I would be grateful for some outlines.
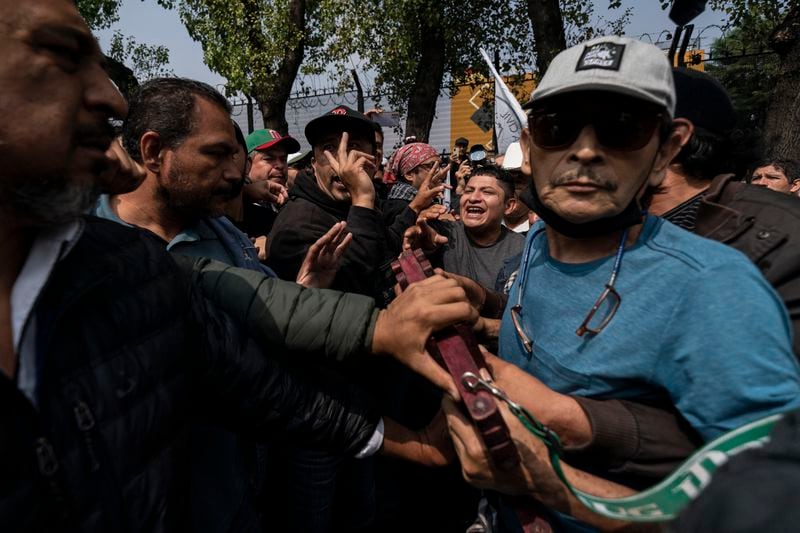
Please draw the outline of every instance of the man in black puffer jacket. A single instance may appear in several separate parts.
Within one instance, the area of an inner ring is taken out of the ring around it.
[[[310,446],[329,447],[352,456],[365,447],[380,418],[356,391],[287,372],[273,358],[263,357],[257,346],[223,313],[215,309],[189,281],[189,277],[163,250],[163,244],[145,233],[90,218],[70,253],[58,263],[37,303],[33,322],[41,333],[36,340],[37,377],[33,401],[38,415],[28,406],[23,411],[38,422],[23,436],[14,424],[0,429],[4,436],[15,435],[12,443],[21,453],[2,452],[4,497],[0,501],[0,522],[11,525],[18,519],[57,518],[57,513],[28,513],[5,497],[19,483],[38,478],[45,489],[36,498],[58,502],[78,529],[90,531],[153,531],[179,529],[186,514],[188,449],[187,430],[199,418],[259,438],[291,438]],[[26,405],[25,397],[3,376],[4,387],[16,405]],[[286,323],[302,318],[285,313]]]
[[[242,330],[198,292],[204,283],[163,249],[164,243],[146,232],[79,215],[95,202],[99,186],[123,161],[110,145],[113,133],[107,120],[124,116],[126,106],[104,72],[98,47],[71,0],[33,0],[0,4],[0,83],[3,87],[0,162],[0,392],[0,523],[3,531],[188,531],[188,428],[197,421],[217,423],[256,438],[285,439],[347,455],[369,455],[378,449],[419,459],[432,457],[418,439],[377,414],[354,389],[304,373],[287,359],[268,358]],[[432,302],[435,315],[416,320],[403,304],[377,314],[371,301],[357,296],[303,290],[293,284],[272,286],[272,314],[261,314],[280,352],[310,351],[337,358],[368,351],[423,356],[427,328],[471,317],[462,290],[434,278],[429,292],[450,295]],[[240,531],[253,530],[254,524],[242,524]]]
[[[306,137],[313,149],[313,174],[302,173],[297,176],[288,201],[276,219],[269,237],[268,265],[283,279],[295,280],[308,248],[337,222],[346,221],[348,230],[353,236],[352,242],[343,255],[340,268],[331,286],[333,289],[373,296],[383,300],[382,270],[387,270],[389,261],[397,257],[401,250],[403,232],[416,221],[417,213],[408,207],[398,212],[387,228],[378,205],[372,179],[375,169],[374,151],[375,141],[373,123],[362,114],[345,106],[338,107],[308,123],[305,131]]]

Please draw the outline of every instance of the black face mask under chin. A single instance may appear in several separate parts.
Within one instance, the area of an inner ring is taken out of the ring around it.
[[[530,184],[521,194],[522,201],[530,208],[548,225],[558,232],[568,237],[577,239],[594,237],[614,232],[642,223],[644,215],[644,211],[639,202],[635,197],[624,210],[616,215],[584,223],[574,223],[565,219],[544,205],[539,198],[534,186]]]

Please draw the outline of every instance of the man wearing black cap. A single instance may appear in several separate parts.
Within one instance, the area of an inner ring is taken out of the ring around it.
[[[653,196],[650,210],[679,226],[705,237],[726,243],[748,256],[780,295],[789,312],[793,325],[794,352],[800,358],[800,266],[797,260],[800,254],[800,199],[762,187],[748,185],[738,180],[749,161],[736,162],[748,151],[734,144],[735,112],[728,94],[719,82],[707,74],[687,69],[675,69],[674,74],[677,97],[676,116],[689,119],[693,125],[692,135],[666,170],[665,179]]]
[[[340,106],[311,121],[306,127],[305,133],[313,151],[313,174],[302,173],[297,176],[289,201],[277,217],[269,239],[269,264],[282,279],[294,279],[309,246],[338,222],[346,221],[348,230],[353,236],[350,246],[343,256],[341,266],[331,288],[374,296],[378,294],[380,266],[400,249],[402,230],[414,223],[417,216],[408,208],[396,218],[394,227],[385,228],[380,212],[376,208],[376,195],[372,180],[375,173],[375,130],[372,122],[360,113],[345,106]]]

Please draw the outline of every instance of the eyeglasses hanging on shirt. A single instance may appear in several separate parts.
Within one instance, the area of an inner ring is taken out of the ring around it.
[[[622,234],[616,254],[614,264],[611,275],[602,292],[576,331],[576,335],[582,337],[588,333],[596,336],[608,325],[615,315],[621,303],[621,297],[615,288],[615,283],[618,276],[629,230],[627,227]],[[523,312],[522,299],[527,279],[528,263],[530,252],[530,245],[544,229],[540,229],[528,242],[526,246],[519,272],[520,281],[516,304],[510,310],[512,322],[518,337],[529,355],[533,352],[533,342],[526,332],[522,323],[522,316]]]

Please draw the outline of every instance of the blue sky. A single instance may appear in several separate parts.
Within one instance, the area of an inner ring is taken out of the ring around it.
[[[107,47],[114,28],[121,30],[124,34],[134,36],[139,42],[166,46],[170,52],[170,67],[176,75],[193,78],[215,85],[224,83],[224,78],[210,71],[203,62],[202,50],[199,44],[191,40],[186,30],[181,23],[177,12],[163,9],[152,0],[125,0],[120,12],[120,21],[111,29],[97,33],[102,47]],[[631,23],[627,29],[628,35],[635,36],[647,33],[656,38],[662,30],[671,30],[674,26],[669,20],[666,12],[660,9],[658,0],[623,0],[623,6],[633,8],[633,15]],[[721,23],[723,18],[722,14],[707,11],[694,22],[697,28]],[[608,4],[608,0],[594,0],[596,13],[601,16]],[[705,32],[703,37],[714,37],[719,35],[719,31],[712,28]]]

